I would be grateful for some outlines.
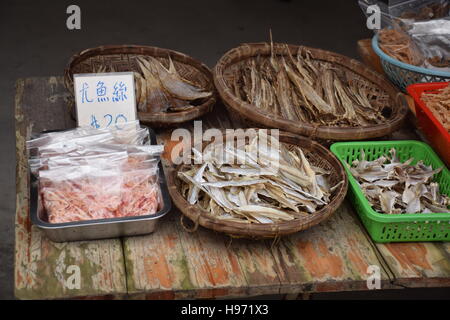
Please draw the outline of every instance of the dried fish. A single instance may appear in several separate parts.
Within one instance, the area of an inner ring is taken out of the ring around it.
[[[151,57],[145,58],[141,57],[137,57],[136,62],[142,73],[135,76],[136,80],[136,88],[140,89],[137,99],[138,110],[144,112],[156,113],[167,112],[179,112],[189,110],[195,108],[198,103],[190,103],[196,101],[200,101],[211,96],[212,92],[200,87],[187,79],[183,78],[177,70],[170,56],[168,58],[169,64],[167,69],[158,59]]]
[[[225,152],[234,156],[238,163],[246,160],[244,164],[229,163],[220,161],[214,154],[219,145],[211,143],[204,148],[204,155],[200,157],[197,150],[194,151],[195,160],[202,160],[203,163],[183,167],[178,173],[178,177],[181,181],[181,188],[182,194],[190,204],[196,204],[216,217],[229,221],[240,221],[244,223],[269,223],[292,220],[304,215],[313,214],[327,204],[338,186],[331,186],[328,176],[331,172],[311,165],[303,151],[298,146],[287,149],[284,145],[276,152],[261,148],[256,149],[256,139],[252,139],[243,149],[225,148]],[[279,155],[279,165],[275,167],[268,166],[274,159]],[[268,148],[275,142],[268,138]]]
[[[363,192],[374,209],[382,213],[390,214],[413,213],[449,213],[450,197],[439,192],[439,184],[432,181],[433,177],[440,172],[442,168],[434,169],[430,166],[424,165],[422,161],[418,161],[415,165],[412,165],[414,159],[409,159],[403,163],[399,161],[395,149],[390,149],[390,156],[382,156],[372,161],[365,160],[365,154],[361,149],[361,159],[353,161],[349,168],[354,177],[357,179]]]
[[[175,72],[173,73],[169,70],[164,67],[160,61],[153,57],[149,57],[152,66],[156,72],[161,82],[162,86],[166,89],[168,93],[174,97],[184,100],[190,101],[208,97],[212,95],[212,92],[206,91],[193,85],[182,78]]]
[[[380,30],[378,34],[379,38],[379,43],[380,47],[385,53],[394,58],[400,61],[408,64],[420,66],[424,60],[424,56],[414,43],[412,39],[405,33],[394,29],[387,29],[385,28]]]
[[[380,92],[371,88],[367,88],[367,84],[350,71],[336,68],[332,63],[314,59],[312,53],[301,47],[298,50],[296,57],[294,57],[288,44],[282,46],[284,52],[280,54],[275,52],[275,47],[270,34],[270,55],[264,56],[259,55],[241,62],[229,84],[236,97],[259,108],[265,112],[293,121],[299,121],[318,125],[348,127],[353,126],[366,126],[383,123],[389,117],[380,112],[389,106],[389,96],[382,101],[374,98],[381,96]]]
[[[450,85],[448,85],[441,89],[436,90],[433,92],[425,92],[421,94],[421,99],[426,105],[430,110],[436,118],[450,134]]]

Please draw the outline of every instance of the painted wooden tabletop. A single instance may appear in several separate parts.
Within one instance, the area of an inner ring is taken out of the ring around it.
[[[28,78],[17,82],[16,107],[16,150],[17,154],[15,249],[15,295],[21,299],[80,298],[125,298],[144,299],[209,298],[244,297],[266,294],[289,294],[357,290],[367,290],[368,266],[374,266],[380,270],[382,289],[450,286],[450,245],[441,243],[373,244],[351,206],[346,200],[330,219],[308,230],[273,241],[258,241],[235,239],[200,227],[195,233],[187,233],[180,224],[180,214],[176,208],[162,219],[155,233],[149,235],[119,239],[53,244],[41,231],[31,224],[29,217],[28,173],[25,143],[32,133],[45,130],[71,128],[75,126],[67,107],[68,95],[60,77],[45,78]],[[240,126],[239,119],[231,119],[219,103],[212,113],[203,118],[203,124],[209,127],[229,128]],[[403,129],[390,138],[402,139],[415,137],[411,131]],[[160,142],[168,141],[170,132],[160,130],[157,135]],[[164,159],[163,166],[171,165]]]

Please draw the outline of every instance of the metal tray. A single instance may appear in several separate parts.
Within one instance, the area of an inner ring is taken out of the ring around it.
[[[49,239],[55,242],[60,242],[90,240],[122,237],[148,234],[154,232],[159,219],[171,210],[172,203],[169,194],[166,180],[161,162],[159,160],[159,180],[162,204],[161,208],[157,213],[150,215],[131,217],[91,220],[54,224],[45,220],[46,213],[41,201],[38,188],[38,181],[30,172],[30,214],[31,222],[43,231]],[[149,128],[151,144],[156,144],[156,137],[154,131]]]

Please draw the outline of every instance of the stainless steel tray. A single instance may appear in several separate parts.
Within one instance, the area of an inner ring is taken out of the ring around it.
[[[170,211],[172,205],[162,165],[160,160],[159,165],[159,181],[161,193],[162,205],[160,210],[155,214],[142,216],[118,218],[91,220],[56,224],[46,221],[46,213],[41,201],[38,188],[38,181],[30,172],[30,214],[31,222],[43,231],[49,239],[55,242],[78,241],[121,237],[126,236],[131,236],[148,234],[154,231],[159,220]],[[152,144],[156,144],[156,138],[154,133],[150,128],[150,138]]]

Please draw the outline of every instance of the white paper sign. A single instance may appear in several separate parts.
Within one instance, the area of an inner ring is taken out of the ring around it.
[[[74,86],[76,102],[77,118],[78,126],[91,126],[95,128],[106,128],[110,126],[119,125],[124,122],[137,120],[134,80],[134,76],[132,72],[117,72],[115,73],[77,74],[74,75]]]

